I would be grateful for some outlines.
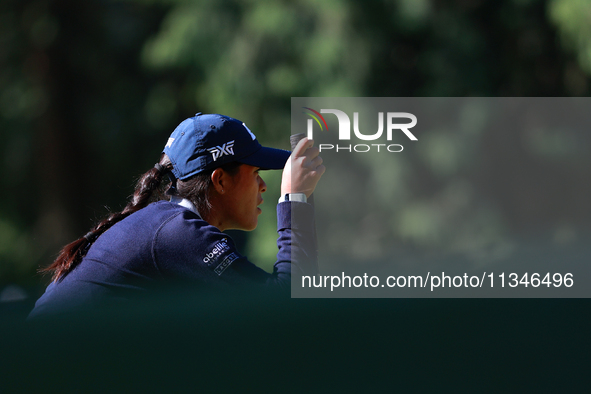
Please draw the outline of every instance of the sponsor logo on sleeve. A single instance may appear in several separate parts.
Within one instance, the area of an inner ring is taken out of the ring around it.
[[[239,257],[237,253],[233,252],[224,259],[214,270],[215,273],[219,276],[225,271],[227,267]]]
[[[212,264],[226,251],[230,250],[230,246],[228,244],[228,238],[224,238],[215,244],[214,245],[210,252],[207,253],[203,259],[203,262],[208,265]]]

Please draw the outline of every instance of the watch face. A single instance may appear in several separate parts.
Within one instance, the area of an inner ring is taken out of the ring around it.
[[[289,194],[289,199],[290,201],[307,202],[307,198],[305,194],[306,193],[291,193],[293,194]]]
[[[278,202],[292,201],[303,202],[307,203],[307,198],[305,194],[306,193],[288,193],[281,197],[280,197]]]

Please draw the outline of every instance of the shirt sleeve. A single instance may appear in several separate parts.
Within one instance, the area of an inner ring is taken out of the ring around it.
[[[234,243],[230,237],[209,224],[189,210],[184,210],[161,225],[154,237],[152,245],[152,257],[157,268],[163,276],[175,279],[187,280],[213,286],[231,286],[256,283],[269,287],[290,288],[292,273],[299,275],[315,275],[317,271],[317,255],[314,228],[314,209],[311,204],[300,202],[282,202],[277,205],[278,245],[277,259],[272,273],[268,273],[258,267],[238,252]]]

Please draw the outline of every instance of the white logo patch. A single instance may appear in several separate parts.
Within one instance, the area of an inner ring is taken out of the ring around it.
[[[167,147],[171,147],[173,142],[176,139],[172,138],[169,138],[165,146],[165,148]]]
[[[256,137],[251,131],[245,124],[244,122],[243,125],[247,131],[248,131],[252,138],[253,141],[254,139],[255,141]]]
[[[235,253],[233,252],[224,259],[214,270],[214,272],[220,276],[230,264],[237,260],[239,256]]]
[[[211,251],[212,252],[207,253],[205,257],[203,258],[203,262],[208,265],[209,265],[216,261],[218,257],[228,250],[230,250],[230,246],[228,244],[228,240],[229,239],[225,238],[215,244]]]
[[[208,150],[213,156],[213,160],[215,161],[220,157],[226,155],[234,155],[233,147],[234,143],[234,140],[233,140],[226,143],[221,146],[217,146],[213,148],[209,148]]]

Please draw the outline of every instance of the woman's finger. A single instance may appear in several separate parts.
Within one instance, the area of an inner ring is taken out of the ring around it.
[[[305,153],[307,149],[313,146],[313,140],[309,140],[307,137],[303,137],[298,143],[292,153],[292,157],[299,157],[304,156]]]
[[[314,146],[312,146],[305,151],[304,154],[309,160],[311,160],[318,156],[320,152],[319,148]]]
[[[315,168],[319,166],[323,163],[323,160],[321,156],[317,156],[312,160],[311,161],[311,168]]]

